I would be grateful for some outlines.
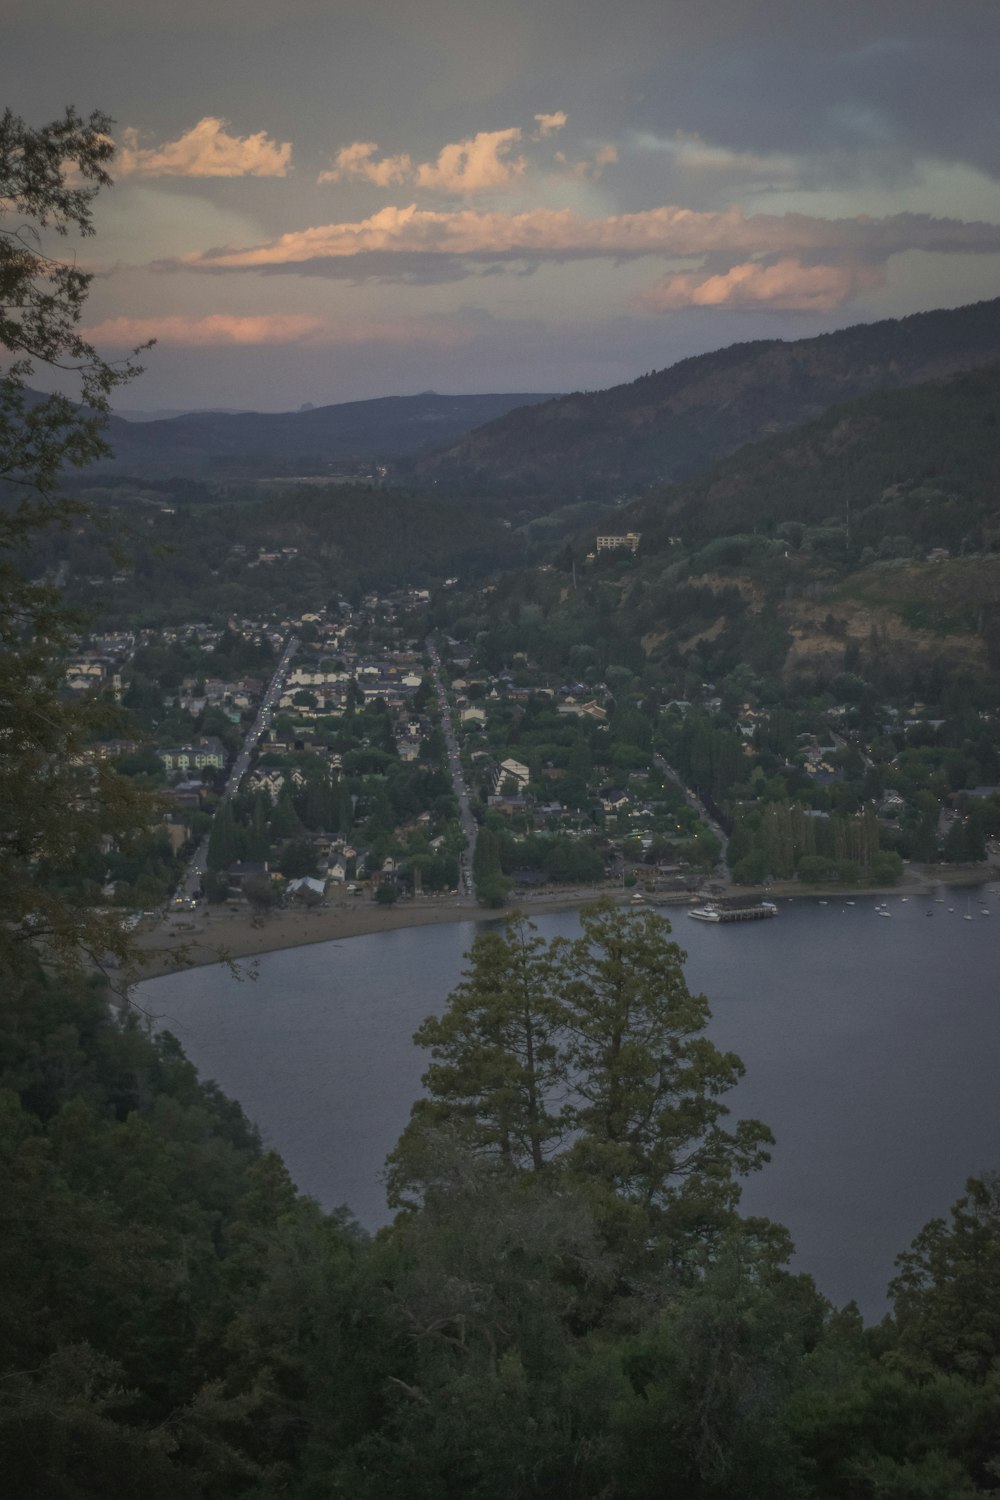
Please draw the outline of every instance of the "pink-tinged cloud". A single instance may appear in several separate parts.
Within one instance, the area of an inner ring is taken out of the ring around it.
[[[94,344],[129,348],[153,339],[162,344],[192,346],[256,345],[295,343],[313,340],[325,332],[323,321],[311,316],[290,314],[247,316],[213,314],[199,317],[176,315],[137,317],[120,316],[83,330],[84,336]]]
[[[616,164],[619,159],[619,151],[612,143],[599,146],[592,158],[580,160],[571,165],[565,153],[561,152],[554,153],[557,165],[567,168],[571,175],[581,181],[596,181],[602,174],[606,166]]]
[[[372,142],[357,142],[339,150],[331,167],[319,174],[317,181],[322,184],[348,180],[365,180],[379,186],[389,186],[409,180],[414,176],[414,166],[408,154],[386,157],[378,157],[379,146]]]
[[[884,284],[885,274],[882,265],[859,264],[805,265],[793,259],[782,259],[772,263],[746,262],[732,267],[723,274],[706,276],[702,273],[680,273],[666,276],[644,295],[641,304],[651,311],[663,311],[694,306],[828,312],[835,309],[862,291],[874,290]]]
[[[737,208],[707,213],[669,206],[599,219],[586,218],[572,209],[538,209],[516,214],[468,209],[434,211],[409,207],[386,207],[363,221],[331,224],[292,232],[256,246],[218,248],[162,264],[165,269],[181,267],[202,271],[247,270],[354,277],[426,275],[435,265],[439,274],[466,275],[482,265],[536,265],[580,259],[628,260],[645,257],[697,259],[711,256],[719,274],[757,257],[796,259],[818,264],[878,264],[908,250],[944,253],[1000,253],[1000,225],[901,213],[885,218],[822,219],[799,214],[746,216]]]
[[[470,139],[444,146],[435,161],[415,164],[409,155],[379,156],[378,144],[370,142],[356,142],[338,151],[331,167],[319,175],[319,183],[347,180],[365,180],[382,187],[405,182],[411,182],[432,192],[462,197],[469,197],[507,187],[526,170],[524,157],[510,155],[523,138],[519,127],[501,131],[480,132]]]
[[[116,176],[123,177],[132,175],[219,178],[248,176],[261,177],[285,177],[290,169],[292,150],[291,143],[278,143],[262,131],[244,138],[230,134],[223,120],[205,116],[191,129],[177,139],[152,148],[140,148],[138,133],[135,129],[125,129],[116,166]]]
[[[460,318],[398,318],[328,321],[307,315],[283,314],[252,316],[213,314],[200,317],[173,315],[141,317],[119,316],[82,330],[83,337],[96,345],[114,349],[129,349],[152,340],[163,345],[189,347],[222,347],[236,345],[308,344],[334,348],[367,345],[381,345],[457,349],[470,341],[474,334]]]
[[[500,131],[480,132],[470,139],[444,146],[435,163],[421,163],[416,174],[416,185],[434,191],[465,196],[507,187],[526,170],[525,158],[510,155],[522,138],[522,131],[516,127]]]
[[[550,113],[539,113],[534,116],[537,126],[535,139],[540,139],[564,128],[567,122],[567,114],[563,111],[557,111]]]

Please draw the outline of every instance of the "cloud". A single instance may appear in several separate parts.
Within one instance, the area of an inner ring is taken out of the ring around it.
[[[832,311],[860,292],[873,290],[885,284],[884,266],[864,264],[828,264],[804,265],[795,259],[781,259],[770,263],[750,261],[731,267],[725,273],[706,276],[702,273],[677,273],[666,276],[641,298],[642,305],[652,311],[664,311],[693,306],[824,312]]]
[[[267,177],[286,177],[291,164],[292,147],[290,143],[278,143],[262,131],[244,138],[228,134],[224,120],[206,116],[179,138],[154,148],[140,148],[138,132],[130,128],[124,131],[115,174],[120,177],[133,175],[225,178],[246,176]]]
[[[508,186],[514,179],[524,173],[526,166],[524,157],[512,157],[510,153],[522,140],[522,131],[515,127],[500,131],[480,132],[470,139],[443,147],[434,164],[424,163],[417,169],[416,180],[418,186],[437,191],[465,196]]]
[[[538,127],[534,139],[540,139],[564,128],[567,122],[567,114],[563,111],[556,111],[552,113],[540,113],[533,116]]]
[[[597,148],[592,158],[580,160],[571,165],[566,154],[560,151],[555,154],[555,160],[558,166],[566,168],[571,176],[581,181],[596,181],[602,174],[605,167],[617,163],[619,159],[618,148],[612,144],[603,144]]]
[[[649,132],[641,132],[632,137],[632,144],[640,153],[664,155],[689,172],[716,175],[731,175],[782,181],[796,181],[803,171],[799,158],[787,153],[755,153],[735,150],[706,141],[699,133],[678,130],[668,137],[661,137]]]
[[[516,262],[522,267],[584,259],[699,259],[716,256],[714,270],[722,272],[759,257],[796,258],[811,264],[884,263],[889,257],[911,250],[945,253],[1000,253],[1000,226],[917,214],[829,219],[801,214],[746,215],[735,206],[722,211],[695,211],[671,205],[601,218],[588,218],[571,209],[535,209],[516,214],[467,208],[438,211],[407,207],[388,206],[365,220],[312,227],[249,247],[227,246],[160,263],[160,269],[251,270],[295,274],[305,271],[347,278],[374,276],[405,279],[415,268],[423,273],[432,261],[448,267],[453,275],[473,274],[477,268]]]
[[[320,174],[317,181],[324,183],[346,180],[365,180],[382,187],[407,182],[434,192],[463,197],[507,187],[526,170],[525,159],[510,154],[522,139],[522,131],[517,127],[499,131],[480,132],[471,138],[443,146],[435,161],[415,164],[409,154],[378,157],[379,147],[375,142],[355,142],[338,152],[331,167]]]
[[[154,339],[158,345],[215,348],[237,345],[319,345],[330,348],[380,345],[455,349],[467,343],[473,334],[458,317],[362,319],[329,322],[321,318],[299,314],[236,315],[212,314],[196,317],[180,314],[138,317],[118,316],[82,330],[82,335],[94,344],[116,349],[132,348]]]
[[[211,314],[200,317],[173,315],[138,317],[118,316],[84,330],[83,334],[90,342],[115,347],[132,347],[152,339],[167,345],[205,346],[285,344],[311,340],[324,331],[323,321],[307,315],[279,314],[248,316]]]
[[[412,179],[414,172],[412,160],[407,153],[398,156],[377,158],[378,144],[370,142],[356,142],[340,150],[335,157],[332,167],[322,172],[317,179],[320,184],[349,180],[366,180],[379,186],[388,186]]]

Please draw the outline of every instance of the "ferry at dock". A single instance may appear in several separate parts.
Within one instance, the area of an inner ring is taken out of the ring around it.
[[[778,908],[776,904],[767,900],[747,905],[720,906],[713,902],[707,902],[702,906],[691,909],[686,914],[694,920],[715,923],[740,922],[770,918],[778,916]]]

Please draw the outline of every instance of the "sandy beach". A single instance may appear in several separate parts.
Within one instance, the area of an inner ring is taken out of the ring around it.
[[[255,921],[247,908],[209,907],[195,917],[167,918],[136,934],[136,946],[143,959],[133,978],[138,981],[193,967],[229,961],[251,961],[262,954],[309,944],[341,940],[415,926],[491,919],[519,909],[530,917],[571,910],[606,896],[630,906],[635,891],[616,888],[566,889],[521,897],[502,910],[483,907],[470,897],[428,896],[383,907],[365,896],[329,903],[310,910],[284,909]],[[993,865],[962,868],[908,867],[900,885],[851,889],[827,885],[807,887],[793,881],[773,883],[769,888],[731,888],[726,894],[752,901],[766,896],[838,899],[860,895],[920,895],[940,884],[976,884],[997,875]],[[681,911],[694,899],[687,893],[663,893],[650,897],[652,908]]]
[[[564,890],[542,896],[531,895],[499,911],[484,907],[471,898],[429,897],[383,906],[364,898],[302,910],[289,909],[273,912],[255,924],[247,909],[211,908],[196,920],[168,918],[136,935],[136,945],[144,960],[135,980],[148,979],[186,968],[227,961],[249,960],[266,953],[309,944],[346,939],[408,927],[496,918],[518,909],[532,915],[571,910],[604,896],[622,899],[620,890]],[[624,900],[627,905],[632,892],[626,892]]]

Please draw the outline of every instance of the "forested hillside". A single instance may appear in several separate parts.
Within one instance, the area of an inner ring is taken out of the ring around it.
[[[866,547],[878,549],[887,537],[904,536],[918,549],[977,550],[1000,536],[1000,435],[1000,365],[996,364],[946,381],[936,381],[908,390],[879,393],[834,407],[819,420],[740,450],[694,481],[649,494],[615,514],[614,527],[643,529],[644,555],[663,549],[678,532],[691,545],[737,533],[771,536],[786,522],[793,540],[800,536],[795,527],[840,529],[848,557],[859,557]]]
[[[606,496],[693,475],[722,456],[769,433],[813,419],[834,403],[886,389],[913,385],[1000,359],[1000,302],[996,301],[863,325],[793,343],[765,341],[737,345],[695,357],[606,391],[573,394],[510,413],[418,464],[419,472],[445,482],[547,495],[553,504],[572,498]]]
[[[37,572],[55,574],[65,564],[67,598],[88,609],[98,604],[105,624],[181,622],[277,608],[297,612],[324,604],[337,590],[353,596],[372,586],[424,585],[458,571],[468,580],[491,567],[516,564],[523,555],[523,543],[497,518],[453,499],[439,499],[361,484],[248,490],[244,499],[189,504],[184,497],[131,482],[124,488],[91,487],[86,493],[104,527],[48,532],[35,538],[29,565]]]
[[[908,391],[883,393],[835,408],[820,421],[739,451],[693,483],[653,493],[609,518],[608,525],[642,532],[640,559],[620,597],[622,631],[645,640],[654,654],[696,643],[701,664],[714,675],[742,661],[780,677],[822,675],[840,662],[900,688],[910,672],[917,697],[927,695],[915,678],[925,671],[972,670],[983,679],[996,667],[1000,571],[1000,368],[993,367]]]
[[[101,461],[101,470],[142,476],[250,477],[302,473],[323,473],[333,465],[386,463],[446,442],[517,407],[549,398],[535,393],[487,394],[446,396],[427,392],[413,396],[383,398],[280,413],[195,412],[160,420],[137,422],[111,417],[108,428],[109,454]]]

